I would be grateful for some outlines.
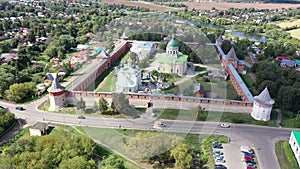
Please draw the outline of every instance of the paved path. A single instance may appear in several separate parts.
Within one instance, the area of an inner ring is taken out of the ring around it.
[[[282,113],[280,109],[275,109],[275,110],[277,113],[277,118],[276,122],[277,126],[281,127]]]
[[[27,122],[25,120],[21,119],[17,119],[17,121],[14,127],[7,133],[1,137],[0,142],[0,146],[8,142],[10,138],[11,139],[13,137],[26,127],[28,126]]]

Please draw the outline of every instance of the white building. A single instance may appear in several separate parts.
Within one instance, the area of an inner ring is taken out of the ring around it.
[[[251,117],[257,120],[264,121],[268,121],[270,120],[270,116],[272,108],[273,103],[274,105],[274,100],[270,98],[270,96],[269,92],[267,88],[265,88],[261,93],[260,95],[254,97],[253,108],[253,109],[251,113]]]
[[[131,46],[130,51],[136,53],[138,56],[139,60],[145,59],[145,58],[155,54],[156,49],[155,42],[148,42],[140,41],[138,42],[133,42],[132,44],[132,48]]]
[[[57,111],[65,106],[65,88],[59,84],[58,80],[57,75],[56,73],[50,73],[46,75],[51,79],[52,83],[51,87],[47,90],[49,93],[50,105],[48,109],[50,111]]]
[[[289,143],[296,159],[298,163],[299,169],[300,167],[300,146],[299,148],[300,144],[300,131],[292,130],[289,141]]]
[[[117,71],[117,75],[116,92],[119,93],[121,92],[125,93],[138,92],[138,89],[141,83],[141,72],[138,66],[131,66],[127,64],[124,65],[120,67]]]
[[[40,136],[46,134],[46,132],[48,128],[48,124],[44,122],[39,122],[35,123],[29,130],[30,134],[30,136]]]

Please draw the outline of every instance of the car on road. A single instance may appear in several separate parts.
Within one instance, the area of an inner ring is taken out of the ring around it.
[[[166,127],[166,125],[164,124],[165,123],[159,122],[157,123],[158,127]]]
[[[80,119],[85,119],[85,117],[81,115],[76,118]]]
[[[20,110],[21,111],[25,110],[22,106],[18,106],[17,105],[16,110]]]
[[[216,169],[227,169],[227,167],[221,164],[215,164],[214,167]]]
[[[219,125],[221,126],[219,127],[224,128],[229,128],[230,126],[230,124],[223,123]]]

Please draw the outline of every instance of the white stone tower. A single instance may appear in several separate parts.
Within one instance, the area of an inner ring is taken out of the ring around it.
[[[270,120],[270,116],[272,108],[272,105],[275,103],[273,99],[270,98],[270,96],[269,92],[267,88],[265,88],[261,93],[260,95],[254,97],[253,108],[253,109],[251,113],[251,117],[252,117],[257,120],[264,121],[268,121]]]
[[[50,88],[48,88],[50,102],[49,111],[57,111],[65,106],[65,88],[59,84],[56,73],[50,73],[46,75],[52,80],[52,84]]]

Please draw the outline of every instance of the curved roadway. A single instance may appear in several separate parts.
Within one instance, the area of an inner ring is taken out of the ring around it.
[[[280,139],[288,139],[291,131],[291,129],[285,128],[279,128],[248,125],[240,125],[234,124],[229,128],[220,128],[218,122],[198,122],[174,120],[162,120],[166,127],[159,130],[170,132],[186,132],[197,133],[220,134],[229,136],[232,142],[238,143],[240,145],[244,145],[253,146],[256,150],[259,165],[261,169],[279,169],[279,167],[275,153],[274,143]],[[106,128],[119,127],[120,125],[124,128],[128,128],[146,130],[158,130],[153,128],[154,120],[146,121],[142,119],[111,118],[95,117],[87,116],[86,119],[78,119],[76,115],[52,113],[44,111],[38,110],[37,106],[47,99],[47,96],[44,97],[23,107],[27,110],[21,111],[15,109],[16,105],[4,102],[0,102],[2,106],[8,107],[10,111],[14,113],[19,118],[25,119],[30,124],[43,120],[55,123],[59,123],[69,125],[80,126],[80,125],[93,127]]]

